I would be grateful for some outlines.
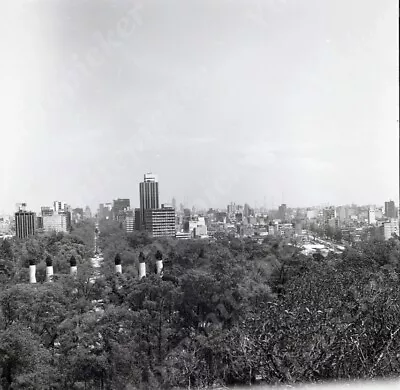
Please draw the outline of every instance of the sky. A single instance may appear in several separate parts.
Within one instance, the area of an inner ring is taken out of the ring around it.
[[[290,207],[303,207],[320,204],[382,204],[390,198],[398,202],[399,184],[399,166],[398,5],[394,0],[134,0],[14,0],[3,6],[3,21],[0,27],[0,43],[4,50],[0,64],[0,96],[1,168],[0,212],[12,212],[17,202],[26,202],[33,211],[58,199],[76,207],[89,205],[94,211],[99,203],[130,197],[133,208],[139,205],[139,183],[146,172],[157,173],[159,180],[161,202],[169,203],[172,199],[199,207],[224,207],[230,201],[271,208],[285,202]]]

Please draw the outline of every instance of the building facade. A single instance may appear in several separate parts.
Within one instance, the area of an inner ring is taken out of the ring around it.
[[[397,211],[395,206],[395,202],[393,201],[387,201],[389,202],[385,202],[385,216],[388,218],[397,218]]]
[[[149,173],[144,175],[144,181],[139,184],[140,206],[141,215],[140,222],[140,228],[147,230],[146,226],[145,217],[146,210],[150,210],[159,209],[159,188],[158,183],[157,176],[151,173]]]
[[[6,235],[10,234],[11,230],[11,218],[8,216],[0,216],[0,235]]]
[[[112,216],[112,207],[113,207],[112,203],[101,203],[99,206],[98,213],[98,217],[100,220],[103,219],[110,219]]]
[[[174,208],[162,205],[162,207],[158,209],[145,209],[144,218],[144,222],[145,230],[149,232],[153,237],[175,237],[176,233],[175,216],[175,210]]]
[[[66,206],[67,206],[65,202],[58,201],[54,201],[53,204],[53,208],[56,213],[60,211],[62,211],[66,210]]]
[[[125,231],[128,233],[132,233],[135,229],[135,218],[134,214],[130,215],[127,215],[124,222],[125,226]]]
[[[399,227],[398,220],[396,219],[392,219],[391,221],[387,221],[382,223],[380,227],[380,232],[382,237],[386,240],[390,239],[393,235],[399,235]]]
[[[76,208],[72,210],[72,215],[71,213],[72,220],[76,223],[84,218],[84,213],[83,208]]]
[[[376,221],[375,209],[369,209],[368,212],[368,224],[371,225],[375,225]]]
[[[281,221],[285,221],[287,218],[287,205],[285,204],[279,205],[278,216]]]
[[[323,209],[323,222],[324,226],[328,226],[329,225],[329,221],[336,218],[336,211],[335,207],[331,207]]]
[[[34,212],[26,210],[26,205],[27,204],[23,203],[19,206],[19,210],[15,214],[15,222],[16,236],[21,239],[26,238],[35,234],[36,226],[36,215]]]
[[[69,223],[67,213],[61,212],[50,215],[46,215],[42,216],[42,222],[43,230],[46,232],[50,232],[54,231],[58,233],[58,232],[62,232],[67,233],[69,230]]]
[[[86,205],[85,210],[83,215],[85,219],[90,219],[92,218],[92,214],[91,210],[89,206],[87,206]]]
[[[122,215],[124,211],[130,209],[130,199],[120,199],[120,198],[113,201],[113,205],[112,209],[113,217],[116,221],[117,220],[119,215]]]

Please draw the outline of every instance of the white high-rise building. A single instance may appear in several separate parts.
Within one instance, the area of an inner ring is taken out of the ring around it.
[[[125,230],[127,233],[131,233],[134,231],[135,227],[135,217],[133,213],[131,213],[125,217],[125,221],[124,222],[125,226]]]
[[[376,223],[375,209],[369,209],[368,212],[368,224],[371,225],[375,225]]]
[[[54,211],[57,213],[60,211],[64,211],[66,207],[66,203],[64,202],[58,201],[54,201],[53,204]]]
[[[176,230],[175,221],[175,210],[171,207],[166,206],[162,205],[162,207],[158,209],[145,209],[145,225],[144,223],[145,228],[153,237],[157,237],[168,236],[175,237]]]

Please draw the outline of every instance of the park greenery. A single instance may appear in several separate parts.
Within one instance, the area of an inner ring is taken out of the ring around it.
[[[400,374],[400,241],[396,238],[387,241],[371,238],[346,249],[343,254],[332,254],[327,257],[306,257],[294,246],[280,238],[268,237],[261,244],[249,238],[240,239],[220,233],[215,241],[197,240],[152,239],[142,232],[127,234],[114,221],[100,221],[98,243],[104,257],[100,277],[94,280],[90,259],[94,254],[94,222],[86,221],[75,226],[70,234],[52,234],[33,237],[23,241],[15,240],[0,242],[0,381],[2,389],[139,389],[206,388],[216,384],[250,384],[260,377],[264,383],[290,383],[389,377]],[[51,257],[55,273],[53,283],[45,282],[46,260]],[[28,267],[33,260],[37,266],[37,284],[29,284]],[[138,274],[140,253],[146,258],[147,276],[140,280]],[[71,256],[76,259],[79,271],[75,278],[69,274]],[[155,274],[156,259],[162,256],[164,265],[162,276]],[[122,275],[115,274],[114,261],[122,263]]]

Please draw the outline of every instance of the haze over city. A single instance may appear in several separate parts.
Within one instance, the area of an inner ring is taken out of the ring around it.
[[[294,207],[321,204],[381,204],[391,198],[398,204],[399,181],[398,160],[398,7],[394,1],[253,1],[174,1],[174,7],[163,1],[124,2],[86,1],[57,2],[16,0],[6,10],[4,39],[9,56],[0,65],[2,84],[0,125],[2,132],[1,172],[3,184],[0,199],[0,211],[13,211],[16,202],[27,202],[33,210],[60,198],[73,205],[89,205],[94,211],[99,203],[122,197],[130,198],[133,205],[138,204],[138,184],[145,172],[157,172],[160,183],[160,198],[166,203],[172,198],[205,207],[224,207],[231,201],[278,207],[283,202]],[[120,32],[121,19],[125,25],[125,35]]]

